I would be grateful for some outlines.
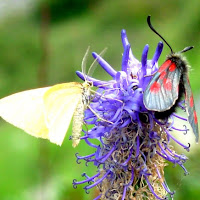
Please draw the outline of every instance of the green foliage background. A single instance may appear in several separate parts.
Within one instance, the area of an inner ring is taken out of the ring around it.
[[[63,82],[80,81],[75,75],[75,71],[80,69],[82,59],[87,48],[90,44],[92,50],[98,53],[106,47],[109,47],[104,57],[116,70],[120,70],[122,54],[122,47],[120,39],[120,29],[126,29],[129,41],[132,45],[132,51],[139,60],[144,46],[147,42],[150,46],[149,59],[151,59],[157,44],[160,40],[148,27],[146,21],[147,16],[151,13],[153,26],[160,32],[171,45],[175,52],[193,44],[195,47],[192,51],[185,53],[193,69],[190,73],[190,79],[195,98],[198,115],[200,114],[199,86],[200,64],[200,15],[199,11],[200,1],[196,0],[185,1],[177,0],[162,1],[156,0],[149,1],[119,0],[84,1],[80,0],[44,0],[36,2],[36,6],[27,12],[16,12],[0,21],[0,97],[24,90]],[[93,166],[86,167],[84,163],[77,165],[74,154],[79,151],[81,155],[92,153],[92,149],[86,148],[82,142],[76,149],[71,148],[71,143],[68,139],[70,131],[66,137],[63,146],[59,147],[49,142],[31,137],[20,130],[1,120],[0,125],[0,200],[70,200],[77,199],[81,200],[92,199],[96,196],[94,190],[87,196],[80,185],[75,191],[72,186],[73,179],[81,180],[81,173],[86,171],[91,175],[97,172]],[[178,200],[187,199],[199,199],[200,191],[200,163],[199,159],[200,153],[199,144],[187,154],[189,160],[185,165],[191,174],[185,177],[181,168],[169,165],[165,172],[170,188],[177,191],[174,199]],[[107,81],[110,77],[98,66],[93,76]],[[42,33],[42,13],[49,14],[49,23]],[[165,60],[165,55],[169,54],[169,49],[165,46],[159,64]],[[43,33],[46,43],[45,48],[47,52],[44,65],[44,50],[41,38]],[[39,71],[43,70],[43,66],[47,68],[42,74],[43,76],[39,78]],[[88,68],[92,60],[92,56],[88,60]],[[186,153],[182,149],[178,152]]]

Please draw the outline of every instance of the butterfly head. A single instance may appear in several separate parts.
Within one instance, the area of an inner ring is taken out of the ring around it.
[[[91,99],[91,92],[90,88],[93,86],[93,82],[89,81],[85,81],[82,85],[83,86],[82,99],[83,103],[86,109],[88,107],[86,106],[90,103]]]
[[[93,82],[91,81],[85,80],[85,82],[81,85],[83,85],[83,89],[84,88],[87,90],[91,88],[92,86],[93,88]]]

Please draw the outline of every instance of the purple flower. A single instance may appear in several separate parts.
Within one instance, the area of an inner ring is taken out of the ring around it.
[[[90,106],[94,109],[93,110],[106,121],[99,120],[97,116],[88,108],[85,112],[85,122],[93,127],[81,138],[89,146],[93,149],[93,153],[86,156],[82,156],[76,155],[78,164],[83,159],[86,163],[93,163],[97,168],[97,173],[93,176],[89,177],[86,173],[83,174],[84,180],[78,182],[74,179],[73,184],[75,188],[80,184],[86,184],[84,188],[86,192],[92,188],[97,187],[99,190],[99,195],[94,199],[123,199],[144,199],[145,197],[151,199],[166,199],[168,194],[172,197],[174,193],[169,188],[165,180],[164,173],[164,167],[168,164],[164,161],[168,161],[183,168],[186,174],[188,173],[183,164],[187,160],[186,156],[177,154],[170,144],[170,140],[173,140],[185,149],[189,151],[189,147],[181,143],[172,136],[171,131],[176,130],[182,132],[187,132],[187,128],[179,129],[174,126],[174,119],[177,118],[187,120],[173,113],[168,119],[161,120],[155,118],[154,112],[147,110],[143,103],[143,92],[152,78],[152,74],[158,70],[158,66],[157,62],[163,49],[163,43],[159,42],[152,60],[147,60],[149,45],[145,45],[140,62],[134,57],[127,38],[125,30],[122,30],[121,35],[124,50],[122,60],[122,71],[116,71],[102,58],[96,53],[92,54],[99,64],[112,78],[110,81],[103,81],[88,77],[88,80],[93,82],[93,85],[98,88],[96,92],[92,97]],[[81,72],[77,72],[77,75],[84,80],[84,76]],[[92,142],[95,138],[99,141],[98,145]],[[179,107],[184,110],[184,106],[180,103]]]

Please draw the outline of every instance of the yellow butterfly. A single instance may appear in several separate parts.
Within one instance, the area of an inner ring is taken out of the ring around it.
[[[29,134],[33,136],[50,140],[50,142],[61,145],[63,141],[72,119],[73,117],[72,135],[73,147],[76,147],[79,143],[82,129],[84,114],[84,110],[88,107],[93,111],[89,106],[92,83],[85,78],[85,82],[83,83],[74,82],[57,84],[53,86],[29,90],[21,92],[8,96],[4,98],[0,99],[0,115],[3,119],[17,127],[22,129]],[[83,59],[82,64],[82,71],[84,70],[85,60],[88,53],[89,49],[88,49]],[[99,118],[103,120],[103,119],[95,113]]]

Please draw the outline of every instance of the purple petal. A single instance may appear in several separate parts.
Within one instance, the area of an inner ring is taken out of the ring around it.
[[[123,48],[126,49],[126,46],[129,45],[130,45],[130,44],[127,37],[126,32],[126,30],[122,29],[121,33],[121,37]]]
[[[147,62],[147,58],[149,47],[148,43],[147,45],[145,45],[142,55],[141,62],[143,70],[145,68],[146,70],[145,66],[146,68]]]
[[[129,59],[130,45],[127,45],[125,48],[122,59],[122,71],[128,72],[127,71],[128,63]]]
[[[123,192],[122,199],[120,200],[125,200],[127,187],[125,185]]]
[[[155,53],[151,62],[152,62],[152,65],[153,67],[158,60],[162,52],[163,48],[163,43],[161,42],[159,42],[156,49]]]
[[[76,185],[84,183],[91,181],[93,181],[93,179],[94,179],[99,176],[100,176],[100,172],[98,173],[93,176],[89,178],[89,177],[85,180],[79,182],[75,182],[74,180],[73,185]]]
[[[97,200],[101,198],[102,194],[99,195],[95,198],[92,200]]]
[[[127,37],[126,32],[124,29],[121,31],[121,36],[122,44],[125,51],[127,45],[131,45],[130,44]],[[130,48],[129,55],[130,60],[136,60],[133,55],[132,52],[132,51]]]
[[[97,181],[93,184],[85,187],[86,191],[87,190],[97,185],[105,179],[107,175],[112,171],[108,170],[103,176],[104,177],[99,178],[101,179],[95,180]]]
[[[97,61],[102,68],[110,75],[114,78],[117,72],[101,57],[96,53],[94,51],[92,54],[93,56]]]

